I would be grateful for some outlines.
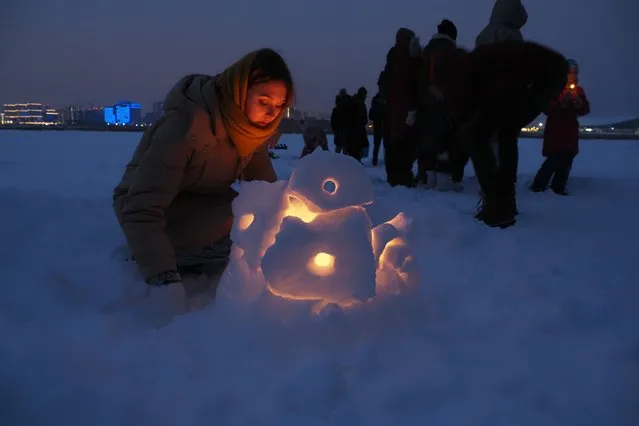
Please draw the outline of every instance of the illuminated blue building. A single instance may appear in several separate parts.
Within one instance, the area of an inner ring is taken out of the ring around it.
[[[128,101],[121,101],[112,106],[104,108],[104,122],[108,124],[119,125],[127,125],[140,124],[142,121],[141,105],[139,104]]]

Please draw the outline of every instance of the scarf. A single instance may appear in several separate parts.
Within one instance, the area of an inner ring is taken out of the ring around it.
[[[276,132],[282,118],[281,112],[274,121],[264,128],[257,127],[250,123],[246,115],[246,105],[249,79],[253,62],[259,50],[248,54],[230,66],[215,78],[215,85],[218,89],[218,100],[217,105],[221,120],[232,142],[236,148],[240,157],[245,158],[251,155],[269,139]]]

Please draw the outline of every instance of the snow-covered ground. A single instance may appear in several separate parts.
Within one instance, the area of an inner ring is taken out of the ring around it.
[[[1,131],[0,136],[0,318],[0,422],[5,425],[341,425],[631,426],[639,423],[639,143],[630,141],[584,141],[569,185],[573,197],[529,193],[525,189],[541,161],[539,140],[521,140],[520,215],[516,226],[507,230],[489,229],[472,219],[478,192],[469,167],[465,193],[442,193],[390,188],[382,183],[383,167],[366,167],[375,182],[379,220],[385,220],[402,211],[414,219],[415,249],[422,275],[421,297],[395,301],[361,315],[345,316],[336,321],[299,320],[282,323],[246,310],[223,309],[215,305],[178,317],[166,327],[154,331],[137,325],[134,317],[105,313],[104,307],[120,296],[123,285],[134,285],[111,251],[124,241],[111,209],[111,192],[140,135],[119,133]],[[280,178],[287,178],[302,147],[299,135],[282,138],[289,148],[276,163]]]

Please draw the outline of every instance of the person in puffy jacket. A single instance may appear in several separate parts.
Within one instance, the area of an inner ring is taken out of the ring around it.
[[[480,46],[469,52],[459,48],[440,53],[435,66],[437,89],[444,103],[448,105],[454,124],[458,128],[457,141],[470,155],[482,193],[480,204],[475,217],[489,226],[505,228],[515,224],[517,212],[515,186],[518,164],[517,144],[521,129],[538,116],[561,92],[567,81],[568,62],[563,55],[545,46],[530,42],[507,41]],[[499,155],[492,150],[491,141],[496,134]]]
[[[231,249],[230,232],[233,221],[231,204],[237,193],[230,187],[236,180],[275,182],[277,177],[268,154],[268,148],[272,138],[279,136],[278,129],[283,113],[293,98],[293,80],[284,59],[272,49],[260,49],[246,55],[218,75],[189,75],[181,79],[169,92],[164,102],[164,116],[144,133],[113,194],[113,207],[131,252],[147,283],[156,288],[177,286],[185,273],[216,275],[226,267]]]
[[[416,120],[417,136],[417,158],[418,172],[417,179],[418,185],[433,189],[448,190],[453,190],[461,188],[458,184],[463,176],[463,168],[467,159],[461,160],[456,150],[453,151],[454,130],[447,107],[432,91],[432,87],[437,87],[437,83],[434,68],[438,55],[444,52],[456,49],[457,29],[454,23],[445,18],[437,27],[437,31],[422,51],[422,64],[418,78],[419,100],[419,107]],[[453,181],[453,174],[457,180]],[[462,172],[458,172],[461,166]],[[445,157],[445,161],[440,160]]]
[[[578,117],[586,115],[590,112],[590,105],[583,88],[579,85],[578,76],[579,68],[577,62],[570,60],[568,78],[566,86],[558,98],[552,102],[545,112],[547,118],[544,132],[543,149],[542,154],[546,158],[536,175],[530,189],[534,192],[541,192],[547,190],[549,183],[554,193],[561,195],[568,195],[566,187],[574,159],[579,151],[579,124]]]
[[[384,153],[387,182],[392,186],[402,186],[411,187],[415,186],[414,177],[412,170],[416,157],[416,142],[413,133],[415,114],[418,107],[418,75],[421,64],[421,49],[417,49],[418,45],[415,33],[407,28],[400,28],[396,33],[395,44],[387,53],[384,71],[385,79],[385,88],[382,93],[387,102],[386,114],[384,119],[385,129]]]

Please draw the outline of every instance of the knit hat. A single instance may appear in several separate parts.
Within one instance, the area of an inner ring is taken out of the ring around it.
[[[579,73],[579,65],[576,60],[572,59],[568,59],[568,64],[569,68],[574,69],[575,69],[575,73]]]
[[[439,33],[445,35],[449,37],[454,40],[457,40],[457,33],[458,35],[457,29],[454,23],[447,19],[445,19],[441,21],[441,22],[437,27],[438,34]]]

